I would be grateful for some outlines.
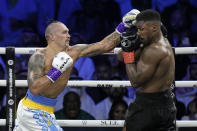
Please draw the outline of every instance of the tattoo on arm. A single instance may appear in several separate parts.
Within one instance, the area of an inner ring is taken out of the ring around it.
[[[102,53],[100,49],[99,50],[99,46],[102,46],[97,44],[99,43],[94,43],[92,44],[84,44],[78,45],[80,48],[81,52],[80,56],[86,56],[84,57],[94,56]]]
[[[37,54],[39,53],[35,54],[32,56],[31,57],[28,64],[28,86],[31,87],[34,81],[38,78],[42,76],[43,76],[44,72],[44,70],[45,58],[43,54]]]
[[[118,33],[114,32],[113,33],[104,38],[102,41],[95,43],[91,44],[87,45],[89,44],[79,45],[79,46],[81,50],[81,52],[80,56],[93,56],[101,54],[107,52],[111,50],[116,46],[120,44],[120,35]]]
[[[116,32],[114,32],[108,36],[107,35],[107,39],[106,37],[107,41],[111,42],[112,44],[116,46],[120,44],[120,35]]]

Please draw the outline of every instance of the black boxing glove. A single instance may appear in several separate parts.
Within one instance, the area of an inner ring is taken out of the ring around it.
[[[161,25],[161,30],[164,37],[167,38],[167,36],[168,32],[166,28],[163,24],[162,22]]]
[[[140,46],[140,38],[136,33],[134,34],[129,32],[126,32],[122,33],[120,37],[122,50],[126,52],[129,52],[137,50]]]

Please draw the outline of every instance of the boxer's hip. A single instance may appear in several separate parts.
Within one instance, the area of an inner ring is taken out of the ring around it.
[[[140,105],[143,106],[162,106],[167,107],[165,106],[170,106],[174,105],[174,93],[169,89],[167,90],[162,92],[150,93],[145,93],[137,92],[136,94],[136,98],[135,103]]]
[[[51,114],[55,113],[54,112],[54,108],[57,101],[56,99],[52,99],[48,98],[38,95],[35,96],[31,94],[32,93],[28,90],[26,95],[22,100],[22,104],[29,108],[33,109],[37,109],[45,111]]]

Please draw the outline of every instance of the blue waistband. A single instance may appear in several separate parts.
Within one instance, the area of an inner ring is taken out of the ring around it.
[[[57,99],[53,99],[38,95],[34,96],[35,95],[31,94],[30,90],[28,89],[26,96],[26,97],[35,102],[43,105],[50,106],[55,106],[55,105],[57,101]]]

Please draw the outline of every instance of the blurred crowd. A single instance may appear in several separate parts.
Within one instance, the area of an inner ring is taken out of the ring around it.
[[[97,42],[115,30],[115,28],[121,20],[122,16],[131,9],[135,8],[141,11],[145,9],[151,8],[160,12],[163,24],[165,25],[168,31],[168,39],[173,47],[197,47],[197,0],[112,0],[0,0],[0,46],[3,47],[11,46],[20,47],[45,47],[47,43],[44,36],[46,26],[54,20],[58,20],[66,24],[69,29],[71,37],[70,45],[85,43],[87,44]],[[67,87],[58,97],[58,102],[55,108],[55,114],[57,119],[106,120],[124,120],[128,104],[134,101],[136,89],[130,87],[124,88],[114,88],[106,87],[102,88],[80,87]],[[81,57],[76,63],[69,80],[128,80],[125,70],[124,63],[118,61],[115,55],[103,55],[90,58],[88,57]],[[177,120],[197,120],[197,87],[192,87],[188,88],[175,88],[177,108]],[[197,55],[175,55],[176,63],[176,69],[175,80],[197,80]],[[16,63],[15,68],[16,80],[27,80],[27,68],[29,55],[16,55]],[[6,89],[1,87],[0,96],[0,119],[6,118]],[[5,55],[0,55],[0,79],[6,79],[6,72]],[[16,88],[17,103],[25,95],[27,88]],[[111,128],[109,129],[101,129],[104,130],[120,130],[120,128]],[[180,129],[178,130],[182,131],[185,129]]]

